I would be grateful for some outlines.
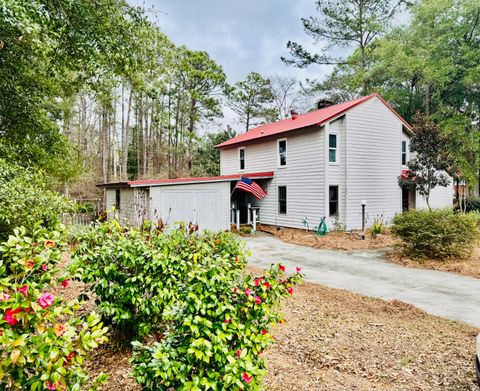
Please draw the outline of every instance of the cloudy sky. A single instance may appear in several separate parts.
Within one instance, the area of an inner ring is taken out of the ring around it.
[[[230,83],[243,79],[251,71],[256,71],[266,76],[278,74],[295,76],[300,79],[309,78],[313,79],[322,77],[328,71],[328,67],[313,66],[305,70],[288,67],[279,59],[282,55],[287,56],[286,43],[291,39],[314,49],[312,40],[304,33],[300,18],[310,16],[316,13],[314,0],[245,0],[241,1],[225,0],[129,0],[131,4],[144,6],[149,11],[149,17],[157,22],[160,27],[176,45],[187,45],[191,49],[207,51],[226,71]]]
[[[299,69],[287,66],[280,60],[281,55],[288,57],[286,45],[289,40],[296,41],[313,50],[318,50],[311,38],[306,35],[302,28],[301,17],[316,15],[315,0],[143,0],[128,0],[132,5],[141,6],[148,10],[147,14],[176,45],[184,45],[192,49],[205,51],[223,67],[231,84],[244,78],[250,71],[256,71],[267,77],[278,75],[295,77],[299,80],[310,79],[320,79],[331,70],[326,66],[312,66],[306,69]],[[225,118],[221,121],[220,128],[230,124],[234,129],[240,130],[232,111],[225,107],[224,112]]]

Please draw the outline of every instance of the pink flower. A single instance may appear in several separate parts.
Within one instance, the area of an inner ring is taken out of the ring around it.
[[[22,311],[22,308],[18,308],[14,310],[13,311],[10,307],[9,309],[7,309],[4,316],[4,320],[8,323],[13,326],[17,324],[18,322],[18,321],[15,316],[18,313]]]
[[[46,264],[42,264],[41,269],[42,271],[46,271],[47,267],[47,265]]]
[[[23,286],[19,289],[18,288],[18,292],[19,292],[25,296],[26,297],[27,297],[28,291],[28,286],[25,285]]]
[[[266,289],[270,289],[271,285],[267,282],[266,281],[263,285]]]
[[[49,380],[48,379],[45,383],[46,388],[49,390],[56,390],[57,388],[57,387],[60,383],[59,381],[56,383],[51,384]]]
[[[293,287],[289,287],[291,288],[288,288],[288,292],[291,296],[292,295],[294,291]]]
[[[255,278],[254,283],[255,286],[259,286],[260,284],[260,280],[257,278]]]
[[[301,268],[300,267],[296,267],[296,271],[298,274],[301,270]]]
[[[62,281],[61,285],[65,288],[67,288],[69,285],[69,281],[68,279],[64,279],[66,280]]]
[[[261,335],[264,335],[268,333],[267,330],[263,329],[261,332]]]
[[[252,294],[252,290],[251,290],[247,287],[245,290],[245,294],[248,296],[250,296]]]
[[[283,272],[287,271],[286,270],[285,266],[280,264],[279,267],[279,269]]]
[[[237,357],[240,358],[242,353],[242,350],[240,349],[239,348],[236,352]]]
[[[259,296],[255,296],[254,300],[257,305],[261,303],[261,298]]]
[[[249,384],[251,381],[253,377],[254,376],[248,376],[248,373],[244,372],[242,375],[242,380],[246,382],[245,383]]]
[[[9,300],[11,296],[10,295],[3,292],[1,292],[0,295],[0,302]]]
[[[44,309],[52,305],[54,300],[53,296],[51,294],[47,293],[45,294],[43,294],[38,300],[39,305]]]

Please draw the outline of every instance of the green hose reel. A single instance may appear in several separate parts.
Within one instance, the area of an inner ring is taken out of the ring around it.
[[[321,220],[320,224],[316,227],[315,228],[316,234],[319,236],[324,236],[327,234],[328,230],[327,223],[326,225],[325,219],[327,218],[323,217]]]

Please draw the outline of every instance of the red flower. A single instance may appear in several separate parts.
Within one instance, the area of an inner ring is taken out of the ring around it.
[[[294,291],[293,287],[289,287],[291,288],[288,288],[288,292],[291,296],[292,295]]]
[[[236,352],[237,357],[240,358],[242,353],[242,350],[240,349],[239,348]]]
[[[224,323],[230,324],[231,322],[231,318],[226,318],[228,319],[225,319]]]
[[[46,271],[47,267],[47,265],[46,264],[42,264],[41,269],[42,271]]]
[[[53,384],[49,382],[49,381],[48,379],[45,383],[47,389],[50,390],[56,390],[58,385],[60,384],[60,381],[56,382],[58,383],[53,383]]]
[[[248,373],[244,372],[242,375],[242,380],[246,382],[245,383],[249,384],[251,381],[253,377],[254,376],[248,376]]]
[[[66,360],[66,363],[71,363],[72,360],[75,354],[76,353],[72,351],[72,352],[69,353],[65,360]]]
[[[298,274],[301,270],[301,268],[300,267],[296,267],[296,271]]]
[[[236,263],[238,263],[238,256],[235,256],[234,261]]]
[[[69,281],[70,280],[66,279],[62,281],[61,284],[64,288],[67,288],[69,285]]]
[[[245,290],[245,294],[248,296],[250,296],[252,294],[252,290],[251,290],[247,287]]]
[[[280,264],[279,267],[279,269],[283,272],[287,271],[286,270],[285,266]]]
[[[19,289],[18,288],[18,292],[19,292],[25,296],[26,297],[27,297],[28,291],[28,286],[25,285],[23,286]]]
[[[48,294],[43,294],[38,300],[39,305],[44,309],[52,305],[54,300],[53,296],[51,294],[47,293]]]
[[[268,333],[268,331],[264,329],[261,331],[261,335],[264,335]]]
[[[237,293],[238,290],[237,287],[234,287],[233,289],[233,293]]]
[[[266,289],[270,289],[271,285],[267,282],[266,281],[263,285]]]
[[[15,316],[18,313],[22,311],[22,308],[18,308],[14,310],[13,311],[10,307],[9,309],[7,309],[4,316],[4,320],[8,323],[13,326],[17,324],[18,322],[18,321]]]
[[[261,298],[259,296],[255,296],[254,300],[257,305],[261,303]]]
[[[255,278],[254,283],[255,286],[259,286],[260,284],[260,280],[257,278]]]

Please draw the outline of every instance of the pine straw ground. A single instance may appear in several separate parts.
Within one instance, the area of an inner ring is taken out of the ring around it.
[[[412,306],[397,301],[387,302],[311,283],[305,283],[296,290],[294,295],[283,304],[287,322],[274,329],[274,335],[279,341],[265,353],[268,364],[268,373],[265,383],[266,390],[471,390],[475,390],[473,358],[476,334],[480,331],[468,326],[429,315]],[[129,374],[131,367],[129,363],[130,352],[114,350],[110,345],[98,350],[87,365],[90,374],[94,376],[102,372],[110,374],[109,382],[104,389],[108,391],[124,391],[141,390]],[[72,298],[85,290],[85,284],[73,281],[67,289],[60,288],[56,294]],[[88,302],[85,312],[94,310],[93,302]]]

